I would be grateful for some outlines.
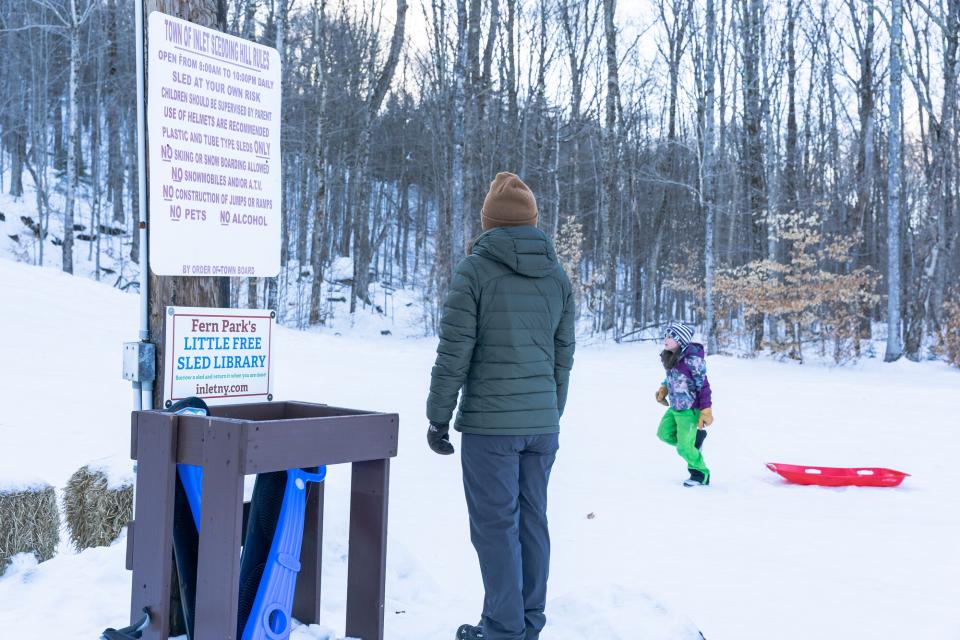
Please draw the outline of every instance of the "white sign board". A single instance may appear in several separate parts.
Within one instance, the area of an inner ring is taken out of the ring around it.
[[[268,310],[201,308],[192,307],[167,307],[165,330],[164,404],[193,396],[202,398],[209,404],[242,403],[272,400],[271,343],[274,313]]]
[[[157,275],[274,277],[279,273],[281,237],[281,186],[280,137],[281,81],[280,58],[277,50],[154,11],[149,17],[148,76],[150,266]]]

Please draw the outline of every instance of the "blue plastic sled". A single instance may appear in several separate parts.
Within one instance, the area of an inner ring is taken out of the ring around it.
[[[316,473],[298,469],[288,470],[280,513],[267,560],[252,607],[242,634],[242,640],[282,640],[288,637],[291,631],[290,623],[297,575],[301,569],[300,559],[306,504],[306,488],[308,482],[323,482],[327,469],[321,466]]]
[[[291,632],[291,616],[297,575],[301,569],[300,559],[305,516],[307,483],[324,481],[327,467],[319,467],[316,472],[298,469],[258,476],[241,565],[241,585],[238,627],[241,640],[285,640]],[[194,524],[199,533],[202,496],[202,467],[179,464],[178,475],[188,501]],[[180,415],[207,415],[206,409],[189,405],[174,412]],[[274,519],[276,501],[282,473],[285,477],[278,513]],[[247,585],[256,584],[255,596],[250,606]],[[265,537],[272,540],[264,557]]]

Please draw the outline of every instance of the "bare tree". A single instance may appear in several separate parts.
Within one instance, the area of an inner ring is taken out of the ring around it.
[[[946,287],[947,264],[957,245],[957,230],[955,203],[957,192],[957,162],[956,137],[958,106],[957,66],[960,41],[960,0],[942,0],[938,12],[923,0],[914,0],[917,7],[938,30],[942,42],[943,58],[941,65],[942,95],[939,114],[933,104],[932,74],[929,65],[929,29],[922,29],[910,20],[917,41],[915,71],[909,74],[929,126],[931,139],[927,145],[935,162],[927,161],[928,185],[927,205],[928,209],[924,237],[917,242],[920,263],[913,266],[916,274],[912,286],[916,289],[908,305],[904,341],[904,352],[911,360],[919,360],[925,331],[928,323],[935,329],[939,326],[939,316]]]
[[[576,1],[572,0],[558,0],[563,34],[567,51],[570,79],[570,124],[573,149],[571,153],[572,195],[572,204],[570,208],[573,215],[581,215],[583,211],[580,201],[581,195],[580,172],[582,113],[586,67],[591,49],[600,12],[595,0]]]
[[[887,340],[885,362],[897,361],[902,356],[900,295],[901,281],[900,267],[901,255],[900,244],[901,174],[902,152],[901,124],[902,94],[901,50],[902,36],[902,0],[892,0],[890,28],[890,69],[888,135],[887,194],[887,242],[888,246],[887,265]]]
[[[58,33],[67,39],[70,48],[68,58],[69,70],[67,96],[68,107],[66,181],[64,204],[64,217],[62,247],[62,270],[68,273],[73,273],[74,222],[77,196],[78,170],[80,162],[77,153],[80,148],[79,124],[80,96],[79,77],[81,64],[80,53],[81,29],[93,13],[96,3],[87,2],[86,6],[80,7],[77,0],[68,0],[66,7],[59,7],[50,0],[33,0],[34,3],[42,7],[54,23],[38,26]]]
[[[615,23],[616,0],[604,0],[604,23],[606,68],[607,74],[605,138],[604,143],[604,196],[601,200],[602,242],[603,250],[601,260],[604,266],[603,309],[602,331],[608,331],[615,326],[616,312],[615,298],[617,283],[617,259],[615,251],[616,238],[614,226],[614,214],[620,188],[619,172],[620,168],[620,156],[619,152],[620,134],[619,125],[620,99],[619,60],[617,54],[617,31]]]
[[[743,112],[742,155],[740,163],[745,200],[745,209],[749,216],[750,228],[745,244],[752,248],[750,257],[763,257],[767,251],[767,238],[765,222],[767,211],[766,183],[764,165],[764,143],[762,133],[763,114],[760,71],[761,48],[764,26],[764,12],[760,0],[741,0],[741,36]],[[764,331],[763,316],[752,318],[753,336],[753,349],[758,352],[762,347]]]
[[[376,232],[376,238],[369,238],[367,225],[368,215],[368,198],[366,181],[370,174],[369,170],[371,139],[375,118],[380,109],[392,81],[399,60],[404,37],[406,14],[408,6],[406,0],[397,0],[396,16],[388,56],[374,83],[371,88],[363,106],[362,119],[357,156],[356,174],[360,195],[357,201],[361,209],[354,226],[353,267],[353,286],[351,290],[351,312],[355,312],[357,297],[369,304],[368,286],[370,281],[369,270],[375,247],[379,245],[385,236],[385,226]]]
[[[704,330],[708,354],[715,354],[718,350],[714,312],[713,289],[715,270],[715,250],[714,225],[716,216],[715,185],[715,96],[716,36],[716,14],[714,0],[706,0],[705,24],[706,34],[706,44],[703,56],[705,68],[704,77],[704,87],[703,156],[700,186],[701,205],[705,213],[704,267],[704,293],[705,307]]]
[[[316,188],[313,198],[314,213],[310,256],[313,279],[311,285],[309,323],[316,324],[320,321],[320,304],[323,268],[325,263],[325,255],[323,238],[327,214],[326,197],[326,133],[325,128],[327,63],[325,54],[326,40],[326,0],[319,0],[314,6],[315,11],[313,23],[313,43],[316,59],[315,78],[316,90],[318,94],[318,106],[316,116],[316,131],[314,165]]]
[[[330,4],[324,0],[164,0],[149,5],[276,46],[282,55],[282,276],[234,284],[235,302],[276,307],[281,321],[304,327],[347,312],[391,315],[379,294],[403,286],[425,302],[424,331],[429,331],[450,272],[476,228],[486,182],[497,169],[518,170],[539,196],[544,230],[572,255],[586,325],[627,340],[672,317],[702,324],[708,348],[771,349],[796,358],[810,343],[854,354],[871,323],[887,322],[889,340],[902,336],[908,357],[919,358],[945,333],[960,267],[958,104],[957,71],[960,0],[823,0],[819,2],[742,0],[657,0],[638,41],[656,37],[658,48],[637,46],[615,0],[423,0],[428,46],[411,48],[384,0]],[[19,259],[41,263],[53,252],[70,251],[77,272],[116,270],[115,287],[130,287],[140,256],[134,162],[133,32],[129,0],[0,0],[0,186],[32,207],[8,241]],[[731,286],[732,273],[788,300],[798,243],[811,251],[806,267],[855,285],[861,297],[823,301],[814,322],[782,304],[757,305],[746,291]],[[230,304],[219,281],[159,279],[157,304]],[[900,10],[908,46],[891,44],[889,72],[883,62],[887,5]],[[814,236],[781,226],[796,217],[818,221]],[[862,277],[865,267],[887,275],[886,282]]]
[[[168,305],[207,307],[229,307],[229,290],[224,291],[222,279],[213,277],[159,277],[151,271],[149,285],[149,328],[151,339],[157,347],[157,381],[165,380],[165,361],[164,354],[166,309]],[[153,11],[160,11],[207,27],[216,28],[217,0],[146,0],[145,15]],[[161,407],[163,400],[163,383],[154,385],[153,407]],[[140,268],[148,268],[148,264],[142,264]]]
[[[458,262],[468,239],[465,230],[465,168],[466,108],[467,42],[467,7],[466,0],[457,0],[457,33],[456,58],[453,77],[453,119],[452,126],[453,132],[451,206],[452,238],[451,244],[450,269]]]

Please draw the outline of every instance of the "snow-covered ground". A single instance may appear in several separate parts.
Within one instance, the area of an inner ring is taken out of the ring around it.
[[[790,639],[953,640],[960,638],[960,510],[956,506],[956,460],[960,434],[953,412],[960,399],[960,373],[939,363],[885,365],[874,360],[839,369],[720,357],[709,360],[717,420],[704,447],[714,484],[704,489],[683,489],[684,465],[678,456],[654,437],[661,408],[652,398],[662,374],[654,345],[592,345],[578,350],[551,491],[553,558],[545,640],[689,640],[699,627],[710,640]],[[400,456],[392,463],[387,624],[388,640],[450,640],[457,625],[477,619],[482,595],[477,561],[469,542],[458,460],[432,455],[425,443],[424,405],[435,341],[391,336],[277,331],[275,356],[277,397],[400,412]],[[61,488],[71,472],[89,461],[128,454],[131,391],[120,378],[120,343],[136,337],[136,297],[84,279],[0,259],[0,444],[0,481],[40,479]],[[0,637],[93,640],[104,627],[125,623],[130,587],[122,543],[77,554],[63,544],[57,558],[39,565],[22,555],[0,580]],[[339,638],[343,633],[348,469],[334,466],[328,475],[324,627],[298,628],[294,640]],[[827,489],[787,485],[763,467],[767,461],[807,464],[888,466],[914,474],[898,489]]]

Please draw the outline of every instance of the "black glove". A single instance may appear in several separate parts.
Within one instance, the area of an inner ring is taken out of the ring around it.
[[[443,424],[434,422],[430,422],[427,434],[427,438],[428,444],[433,451],[438,454],[445,455],[453,454],[455,450],[449,439],[449,424]]]

